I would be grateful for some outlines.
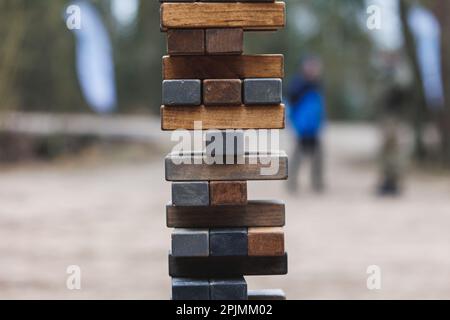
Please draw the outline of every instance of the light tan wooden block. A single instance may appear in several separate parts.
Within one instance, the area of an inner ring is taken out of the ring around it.
[[[193,3],[163,3],[161,6],[161,28],[164,30],[174,28],[174,29],[187,28],[242,28],[246,30],[276,30],[285,26],[285,21],[286,11],[284,2],[264,3],[241,3],[237,2],[231,3],[210,3],[197,2]]]
[[[214,129],[222,130],[227,129],[283,129],[285,126],[285,105],[277,106],[190,106],[186,107],[180,106],[161,106],[161,122],[162,130],[175,130],[179,129],[194,130],[194,122],[201,121],[203,130]]]
[[[284,237],[284,233],[282,228],[248,228],[248,252],[249,256],[280,256],[285,254]]]

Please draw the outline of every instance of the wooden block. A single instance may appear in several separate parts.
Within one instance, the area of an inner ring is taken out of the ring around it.
[[[285,206],[282,202],[272,201],[249,201],[247,205],[239,206],[234,206],[230,205],[226,206],[200,207],[182,207],[170,205],[166,205],[167,226],[170,228],[222,228],[245,227],[268,227],[277,226],[281,227],[285,225]]]
[[[211,157],[222,156],[244,156],[245,152],[245,136],[243,130],[208,130],[205,136],[206,148],[205,153]]]
[[[192,182],[188,183],[172,183],[172,203],[177,206],[209,206],[210,202],[209,191],[209,184],[206,182]]]
[[[241,80],[237,79],[233,79],[229,80],[203,80],[203,102],[205,106],[216,105],[235,105],[239,106],[242,105],[242,85]]]
[[[249,105],[279,105],[282,101],[282,79],[244,79],[244,104]]]
[[[284,59],[283,55],[272,55],[220,55],[198,56],[167,56],[163,57],[163,80],[174,79],[234,79],[257,78],[284,78]]]
[[[248,256],[248,247],[247,228],[236,228],[234,229],[211,229],[209,237],[210,241],[210,256]]]
[[[247,182],[243,181],[210,181],[210,202],[212,206],[219,205],[243,205],[247,204]]]
[[[276,106],[253,106],[249,107],[241,106],[237,107],[223,106],[201,106],[197,107],[169,106],[161,106],[161,122],[162,130],[168,131],[181,129],[190,130],[194,130],[194,122],[202,121],[202,126],[203,130],[216,129],[222,130],[227,129],[283,129],[285,126],[285,105],[280,105]]]
[[[227,28],[225,29],[207,29],[205,37],[205,49],[207,54],[243,54],[243,46],[244,40],[243,33],[244,33],[243,29],[237,28]]]
[[[163,80],[162,92],[163,104],[170,106],[197,106],[201,105],[201,80],[191,80]]]
[[[247,284],[243,276],[238,278],[224,279],[210,279],[210,294],[211,300],[247,300]]]
[[[213,256],[207,257],[174,257],[169,254],[169,274],[173,277],[191,277],[214,278],[231,277],[247,275],[251,276],[266,275],[285,275],[288,271],[288,262],[287,253],[283,256],[261,257],[240,256],[218,257]]]
[[[163,3],[161,6],[161,28],[164,30],[174,28],[174,29],[187,28],[233,28],[231,27],[243,28],[247,30],[273,30],[285,27],[285,5],[283,2],[267,3],[209,3],[195,2],[197,3]]]
[[[170,153],[165,160],[166,181],[240,181],[263,180],[285,180],[288,176],[288,161],[287,156],[284,152],[274,153],[270,153],[266,155],[254,153],[247,153],[244,157],[245,164],[230,164],[226,165],[218,164],[207,164],[208,157],[201,153],[196,152],[189,154]]]
[[[205,53],[205,31],[201,29],[172,29],[167,31],[167,48],[169,55],[200,55]]]
[[[264,228],[248,228],[248,254],[251,256],[279,256],[285,254],[284,237],[284,233],[282,228],[268,227]]]
[[[266,289],[264,290],[249,290],[248,293],[248,300],[272,301],[281,300],[286,300],[286,298],[285,294],[283,290],[277,289]]]
[[[205,256],[209,256],[209,229],[175,229],[172,234],[171,239],[172,248],[171,252],[173,256],[184,257]]]
[[[208,280],[204,280],[184,278],[172,278],[172,300],[210,300],[210,286]]]

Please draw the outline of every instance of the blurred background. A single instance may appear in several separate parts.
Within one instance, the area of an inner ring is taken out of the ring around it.
[[[247,278],[251,288],[284,288],[289,299],[382,299],[450,298],[450,232],[450,85],[450,3],[445,0],[426,1],[390,0],[287,0],[287,28],[275,33],[246,33],[245,53],[284,53],[286,62],[285,98],[289,111],[288,129],[282,133],[282,146],[293,160],[290,182],[250,183],[249,197],[255,199],[285,199],[287,206],[286,236],[290,270],[288,276]],[[170,134],[160,132],[159,113],[161,97],[161,58],[165,53],[165,36],[159,30],[159,2],[138,0],[89,0],[71,2],[64,0],[0,0],[0,299],[96,298],[127,299],[167,299],[170,295],[170,280],[167,274],[167,252],[170,246],[170,230],[165,227],[165,203],[170,200],[170,184],[164,181],[163,157],[171,149]],[[82,290],[67,290],[67,268],[75,264],[82,269]],[[380,266],[382,285],[378,291],[367,288],[367,267]],[[297,123],[299,113],[307,123]]]

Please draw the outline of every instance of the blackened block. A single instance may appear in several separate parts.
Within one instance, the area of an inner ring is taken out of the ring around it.
[[[172,201],[173,205],[178,206],[207,206],[210,204],[209,193],[209,186],[207,182],[190,182],[186,183],[172,183]]]
[[[169,274],[173,277],[189,277],[212,278],[216,278],[239,277],[245,275],[251,276],[268,275],[285,275],[288,271],[288,262],[287,253],[283,256],[261,257],[237,256],[217,257],[213,256],[205,257],[174,257],[169,254]]]
[[[243,276],[239,278],[223,279],[210,279],[210,294],[211,300],[247,300],[247,284]]]
[[[201,81],[189,79],[190,80],[163,80],[163,90],[162,94],[163,98],[163,104],[167,106],[199,106],[201,103]]]
[[[210,286],[208,280],[202,280],[183,278],[172,278],[172,300],[210,300]]]
[[[248,300],[272,300],[270,301],[279,300],[286,300],[286,298],[285,294],[282,290],[278,289],[267,289],[263,290],[249,290],[248,293]]]
[[[245,138],[243,130],[207,130],[205,139],[206,143],[206,155],[214,157],[217,156],[243,156],[245,152],[245,143],[244,138]]]
[[[247,228],[237,228],[233,229],[210,229],[210,256],[247,256],[248,252],[248,243]]]
[[[173,232],[171,237],[172,241],[172,255],[179,257],[188,257],[209,256],[209,229],[175,229]]]
[[[282,99],[282,80],[280,79],[262,78],[264,79],[248,79],[244,80],[244,104],[249,105],[262,105],[276,105],[281,103]]]

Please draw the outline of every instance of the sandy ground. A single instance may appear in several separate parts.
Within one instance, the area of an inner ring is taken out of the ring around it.
[[[164,205],[170,198],[170,185],[163,181],[163,153],[159,148],[137,156],[98,161],[60,161],[51,164],[25,165],[0,169],[0,298],[15,299],[32,298],[93,299],[168,299],[170,282],[167,273],[167,252],[170,245],[170,230],[165,227]],[[299,196],[288,196],[283,182],[251,183],[249,187],[250,199],[285,199],[287,206],[287,222],[286,231],[290,270],[288,276],[248,278],[250,288],[283,288],[290,299],[330,299],[334,298],[369,299],[450,298],[450,185],[448,176],[410,175],[407,181],[407,190],[402,198],[381,200],[372,195],[377,178],[376,169],[368,160],[374,157],[377,147],[377,132],[369,126],[347,126],[333,125],[327,132],[327,168],[328,188],[324,196],[314,195],[305,184]],[[69,265],[79,265],[82,271],[82,290],[72,292],[66,288],[66,270]],[[366,286],[366,270],[369,265],[378,265],[382,271],[382,289],[377,291],[369,291]],[[307,180],[307,172],[303,172],[303,183]]]

